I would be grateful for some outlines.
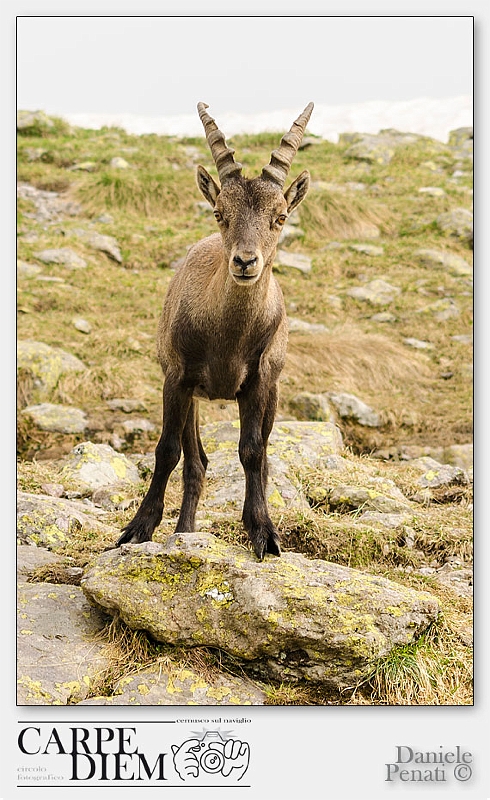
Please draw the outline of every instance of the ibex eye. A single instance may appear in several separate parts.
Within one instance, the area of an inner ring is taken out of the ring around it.
[[[287,216],[285,215],[281,215],[277,218],[276,222],[280,225],[284,225],[285,221],[286,223]]]
[[[216,210],[214,212],[215,219],[219,222],[222,221],[222,216],[220,212]]]

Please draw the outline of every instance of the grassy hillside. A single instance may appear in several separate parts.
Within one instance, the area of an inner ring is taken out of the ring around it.
[[[465,237],[443,230],[436,219],[445,212],[472,208],[472,163],[470,150],[455,139],[447,144],[419,136],[397,145],[388,161],[352,152],[353,138],[346,136],[337,144],[315,139],[297,153],[290,178],[308,168],[314,184],[297,214],[296,231],[280,248],[310,256],[313,266],[308,274],[289,267],[276,267],[290,317],[326,326],[318,332],[292,332],[281,385],[279,418],[294,418],[291,402],[300,391],[354,393],[381,415],[382,426],[373,428],[342,422],[343,437],[349,448],[353,483],[367,461],[411,496],[416,493],[415,475],[395,458],[403,446],[442,448],[472,441],[472,281],[464,269],[425,263],[416,251],[431,249],[472,262],[472,249]],[[51,400],[84,409],[89,418],[89,438],[96,442],[109,442],[114,430],[114,414],[106,402],[112,398],[131,398],[140,402],[141,412],[156,428],[124,439],[124,451],[152,451],[161,430],[161,373],[156,359],[155,336],[161,307],[175,264],[194,241],[216,230],[215,219],[196,188],[195,173],[198,162],[217,175],[204,138],[180,138],[152,135],[133,136],[118,128],[72,129],[63,120],[39,121],[18,132],[18,182],[59,195],[60,211],[43,219],[34,198],[25,193],[18,201],[18,260],[42,267],[42,281],[36,276],[18,279],[18,336],[61,348],[82,359],[89,372],[62,378]],[[439,587],[415,570],[453,558],[463,565],[471,563],[471,496],[469,488],[439,495],[413,524],[416,548],[409,551],[395,531],[375,529],[353,533],[351,512],[331,513],[317,492],[325,477],[314,471],[302,479],[313,500],[311,514],[284,514],[278,522],[286,547],[376,572],[438,594],[446,612],[444,626],[413,649],[380,666],[368,687],[335,702],[385,702],[471,703],[471,661],[461,631],[471,627],[471,602]],[[42,482],[56,478],[53,462],[83,437],[41,432],[18,416],[20,488],[39,493]],[[246,175],[257,175],[278,143],[277,133],[230,137]],[[69,247],[87,262],[87,267],[69,270],[61,264],[44,264],[38,257],[40,250]],[[351,289],[367,286],[380,279],[395,289],[390,300],[377,304],[351,296]],[[271,703],[330,702],[303,689],[277,687],[270,692]],[[120,247],[121,263],[89,245],[79,229],[114,237]],[[201,422],[237,419],[237,409],[233,403],[201,404]],[[105,543],[76,540],[71,554],[81,566]],[[237,542],[243,535],[240,525],[217,519],[212,531]],[[135,636],[113,634],[121,661],[134,648]],[[18,389],[20,407],[28,404],[30,387],[21,374]],[[179,493],[171,484],[168,509],[179,504]],[[89,325],[89,333],[78,330],[73,321],[81,316]],[[133,512],[121,512],[113,524],[123,525]],[[406,343],[407,338],[428,343],[424,350]]]

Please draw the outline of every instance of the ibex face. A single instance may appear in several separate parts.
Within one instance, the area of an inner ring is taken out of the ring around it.
[[[270,265],[274,257],[279,235],[288,215],[304,198],[308,190],[310,177],[307,171],[302,172],[284,193],[283,188],[293,157],[297,151],[313,107],[311,103],[294,123],[291,129],[282,139],[279,149],[273,151],[270,164],[263,169],[260,177],[248,180],[241,175],[241,165],[235,162],[232,149],[226,146],[224,135],[218,130],[214,121],[207,113],[205,104],[199,102],[198,109],[217,168],[221,184],[221,188],[203,167],[199,166],[197,172],[198,187],[213,208],[219,227],[230,274],[237,284],[250,285],[258,281],[265,265]]]

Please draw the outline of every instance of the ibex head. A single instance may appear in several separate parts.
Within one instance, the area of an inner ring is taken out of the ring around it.
[[[244,178],[241,173],[242,166],[234,160],[234,151],[226,145],[224,136],[206,110],[207,104],[199,103],[198,110],[217,169],[221,188],[203,166],[198,166],[197,179],[200,190],[213,209],[221,234],[230,272],[236,283],[243,285],[258,282],[265,264],[270,264],[274,256],[280,232],[289,214],[305,197],[309,187],[310,176],[308,171],[303,171],[284,192],[283,188],[293,159],[298,149],[313,108],[313,103],[309,104],[282,139],[279,148],[272,152],[270,163],[262,169],[261,175],[252,179]]]

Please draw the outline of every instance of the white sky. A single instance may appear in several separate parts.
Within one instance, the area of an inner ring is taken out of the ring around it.
[[[17,19],[17,108],[41,109],[53,114],[88,112],[151,114],[195,113],[196,101],[205,100],[216,114],[224,111],[244,113],[264,112],[284,108],[302,108],[312,99],[316,104],[337,105],[377,100],[402,101],[421,97],[446,98],[472,94],[473,17],[350,16],[340,17],[270,17],[170,17],[24,16]]]

